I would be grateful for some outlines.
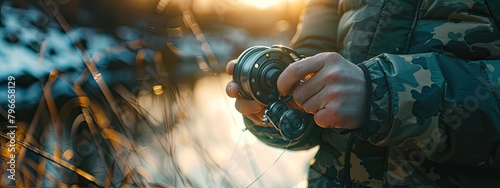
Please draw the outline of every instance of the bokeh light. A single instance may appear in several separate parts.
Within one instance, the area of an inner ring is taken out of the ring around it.
[[[46,187],[72,186],[89,187],[121,187],[245,187],[256,181],[254,187],[304,187],[309,160],[316,151],[288,151],[273,167],[272,162],[281,156],[284,150],[269,147],[256,139],[249,131],[245,131],[241,116],[234,106],[234,100],[225,95],[225,84],[233,78],[224,72],[225,64],[251,45],[287,44],[294,34],[305,0],[87,0],[2,0],[0,4],[0,34],[5,37],[0,40],[0,85],[7,85],[5,78],[15,76],[18,83],[16,90],[17,136],[19,148],[17,176],[20,181],[6,181],[6,175],[0,182],[0,187],[31,187],[39,185]],[[5,100],[0,99],[0,126],[5,120]],[[6,143],[6,135],[0,135],[0,143]],[[0,87],[0,93],[6,93],[5,87]]]

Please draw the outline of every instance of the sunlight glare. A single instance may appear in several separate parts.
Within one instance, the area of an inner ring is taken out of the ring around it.
[[[259,9],[266,9],[273,6],[278,4],[282,4],[286,3],[287,0],[238,0],[241,2],[248,5],[251,5]]]

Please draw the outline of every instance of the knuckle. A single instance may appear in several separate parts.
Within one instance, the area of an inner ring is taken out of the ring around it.
[[[316,111],[314,107],[312,105],[308,104],[304,104],[303,108],[305,112],[312,114],[314,114]]]
[[[342,117],[342,115],[338,112],[340,111],[336,110],[330,108],[329,110],[328,108],[329,112],[329,113],[332,118],[335,117],[335,119],[338,119]]]
[[[324,78],[326,79],[324,80],[328,82],[327,83],[338,80],[339,79],[339,75],[340,75],[335,69],[332,69],[328,70],[328,71]]]
[[[291,64],[286,68],[290,77],[293,78],[299,78],[299,70],[300,72],[299,68],[296,63],[293,63]]]
[[[235,107],[237,111],[244,115],[253,114],[263,111],[263,106],[262,106],[255,101],[251,100],[241,99],[243,98],[237,98],[237,99],[235,102]]]
[[[319,125],[323,127],[330,128],[342,128],[349,127],[352,122],[352,121],[356,119],[356,117],[352,117],[349,112],[349,111],[344,108],[340,108],[340,104],[330,104],[330,105],[316,114],[315,114],[314,118],[316,122]]]
[[[237,111],[239,111],[241,113],[246,113],[248,111],[248,107],[245,103],[245,102],[239,99],[237,99],[235,103],[235,107]]]
[[[317,125],[318,124],[320,127],[327,128],[330,126],[330,122],[329,124],[328,119],[329,119],[327,115],[321,114],[316,114],[315,116],[314,114],[314,119]]]
[[[336,62],[340,60],[341,56],[341,55],[335,52],[326,52],[321,54],[323,54],[324,61],[325,59],[328,62]]]
[[[332,61],[335,62],[339,61],[342,57],[341,55],[336,52],[332,52],[328,54],[328,58]]]
[[[302,106],[305,100],[305,98],[304,93],[299,91],[300,90],[295,89],[292,94],[294,100],[297,105]]]

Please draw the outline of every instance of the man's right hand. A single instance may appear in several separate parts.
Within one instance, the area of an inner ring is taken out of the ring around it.
[[[270,124],[264,125],[262,122],[262,118],[264,114],[264,111],[265,107],[260,104],[256,101],[243,98],[239,93],[239,86],[233,81],[232,81],[227,84],[226,88],[226,92],[228,96],[232,98],[236,98],[235,107],[239,112],[248,118],[256,125],[266,127],[273,126]],[[229,75],[233,75],[233,71],[235,66],[236,60],[233,60],[228,63],[226,67],[226,71]]]

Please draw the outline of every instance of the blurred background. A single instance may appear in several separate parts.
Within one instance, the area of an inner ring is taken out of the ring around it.
[[[308,165],[316,151],[286,151],[264,145],[244,128],[241,115],[234,109],[234,100],[225,96],[225,86],[232,78],[224,72],[228,61],[236,58],[246,48],[256,45],[288,44],[295,32],[301,14],[306,4],[306,0],[8,0],[0,1],[0,142],[2,155],[0,187],[244,187],[305,187]],[[9,150],[9,126],[15,126],[15,151]],[[10,77],[15,78],[15,102],[8,100],[9,87]],[[10,179],[9,162],[11,154],[15,154],[15,180]]]

